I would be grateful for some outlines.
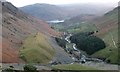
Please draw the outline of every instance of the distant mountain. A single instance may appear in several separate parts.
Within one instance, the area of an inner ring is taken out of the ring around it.
[[[79,4],[71,4],[65,5],[61,5],[59,6],[65,9],[70,12],[69,13],[69,14],[75,16],[83,14],[90,14],[97,15],[99,15],[97,16],[102,15],[108,12],[114,8],[115,7],[111,5],[110,7],[110,5],[102,4],[86,3],[83,3]]]
[[[43,18],[41,19],[49,21],[52,20],[61,20],[68,19],[75,16],[82,14],[91,14],[100,15],[104,14],[104,13],[109,11],[110,10],[114,8],[111,6],[104,5],[98,4],[75,4],[61,5],[57,5],[43,4],[32,4],[34,5],[30,5],[22,7],[20,9],[27,13],[28,13],[39,18]]]
[[[2,10],[3,8],[2,15],[2,36],[1,34],[2,38],[2,62],[5,63],[12,63],[21,62],[20,55],[19,55],[21,51],[20,50],[22,45],[24,45],[24,42],[26,38],[32,35],[36,34],[36,37],[40,39],[42,38],[43,40],[41,41],[46,40],[43,42],[42,43],[49,44],[47,40],[47,38],[50,38],[52,36],[58,36],[59,34],[59,33],[52,29],[51,28],[47,23],[41,20],[31,16],[32,15],[29,15],[23,12],[10,3],[8,2],[2,2],[2,3],[0,2],[2,5]],[[29,50],[26,51],[37,51],[32,49],[34,49],[34,46],[33,48],[31,44],[31,49],[29,49],[29,46],[28,48]],[[33,52],[39,55],[41,55],[39,51],[42,51],[40,50],[36,50],[39,52]],[[32,41],[28,41],[28,42],[32,42],[36,43],[34,41],[35,35],[33,39],[31,37]],[[44,47],[44,44],[42,44],[42,45],[40,48],[40,44],[39,47],[36,49],[38,49]],[[52,47],[49,47],[48,50],[49,51],[49,48],[51,52],[52,51]],[[48,55],[47,56],[51,55],[51,53],[50,52],[47,52]],[[26,55],[31,55],[26,52],[25,51]],[[46,50],[42,49],[43,52],[46,52]],[[45,53],[41,54],[44,56],[44,55],[46,56],[46,54]],[[27,46],[24,46],[25,49]],[[26,58],[28,57],[24,57],[24,59]],[[36,41],[40,42],[39,40]],[[36,47],[38,45],[37,43]],[[23,49],[22,51],[24,51]],[[22,56],[24,56],[23,54]],[[35,55],[34,57],[36,57]]]
[[[30,5],[22,7],[20,9],[27,13],[28,13],[39,18],[42,18],[44,20],[49,20],[47,21],[52,20],[54,20],[57,19],[55,20],[60,19],[64,19],[64,17],[67,17],[67,13],[66,10],[65,10],[60,7],[55,5],[45,4],[37,4],[39,3],[31,5]]]
[[[77,23],[82,22],[90,21],[91,20],[97,17],[96,15],[88,14],[80,14],[82,15],[78,15],[67,20],[64,22],[67,22],[67,24],[71,23],[76,23],[77,21]],[[70,23],[68,23],[68,22],[69,22]]]

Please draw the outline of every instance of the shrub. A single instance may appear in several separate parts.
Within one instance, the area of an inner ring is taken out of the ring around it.
[[[37,68],[35,66],[31,65],[25,65],[24,68],[24,72],[37,72]]]
[[[14,66],[9,66],[10,68],[14,68]]]

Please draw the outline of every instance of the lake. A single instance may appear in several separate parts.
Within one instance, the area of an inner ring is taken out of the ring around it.
[[[46,22],[50,23],[60,23],[65,21],[63,20],[53,20],[49,21]]]

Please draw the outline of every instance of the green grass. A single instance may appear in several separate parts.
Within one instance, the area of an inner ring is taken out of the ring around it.
[[[62,24],[55,24],[54,27],[56,30],[69,32],[70,33],[77,33],[82,32],[93,31],[97,30],[96,26],[92,24],[84,23],[78,22],[80,23],[76,23],[65,26]]]
[[[51,67],[54,69],[67,70],[97,70],[97,69],[90,67],[83,66],[79,64],[70,64],[72,65],[68,64],[63,64],[61,65],[56,65]]]
[[[86,32],[93,31],[97,30],[96,26],[92,24],[82,23],[80,23],[79,26],[78,26],[75,28],[68,29],[68,32],[73,33]]]
[[[107,59],[105,60],[109,60],[112,62],[110,63],[118,64],[118,62],[119,64],[118,59],[120,59],[120,57],[118,57],[118,48],[115,47],[113,42],[112,39],[111,33],[113,36],[113,38],[117,46],[118,46],[118,30],[116,29],[114,29],[105,34],[100,37],[103,39],[107,46],[105,49],[99,51],[92,55],[92,56],[99,57],[103,57]]]
[[[49,43],[46,36],[40,33],[37,33],[37,34],[29,36],[24,42],[21,48],[19,49],[21,49],[20,52],[20,57],[25,61],[28,63],[47,63],[53,58],[54,52],[54,48],[52,48],[52,47]]]

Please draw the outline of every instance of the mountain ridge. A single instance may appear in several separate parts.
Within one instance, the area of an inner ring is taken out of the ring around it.
[[[37,4],[30,5],[22,7],[20,9],[27,13],[28,13],[39,18],[42,18],[44,20],[51,20],[57,18],[55,19],[60,19],[65,18],[62,16],[66,15],[63,13],[66,13],[64,9],[60,8],[60,7],[55,5],[47,4],[42,3],[42,4],[37,3]]]
[[[72,4],[68,5],[59,5],[45,4],[38,3],[36,4],[29,5],[22,7],[20,7],[20,9],[27,13],[28,13],[39,18],[43,18],[41,19],[49,21],[52,20],[59,20],[63,19],[62,20],[71,18],[72,17],[82,14],[92,14],[101,15],[110,10],[114,8],[110,6],[103,6],[100,4],[101,5],[97,4],[99,5],[95,4],[76,4],[70,5]]]

